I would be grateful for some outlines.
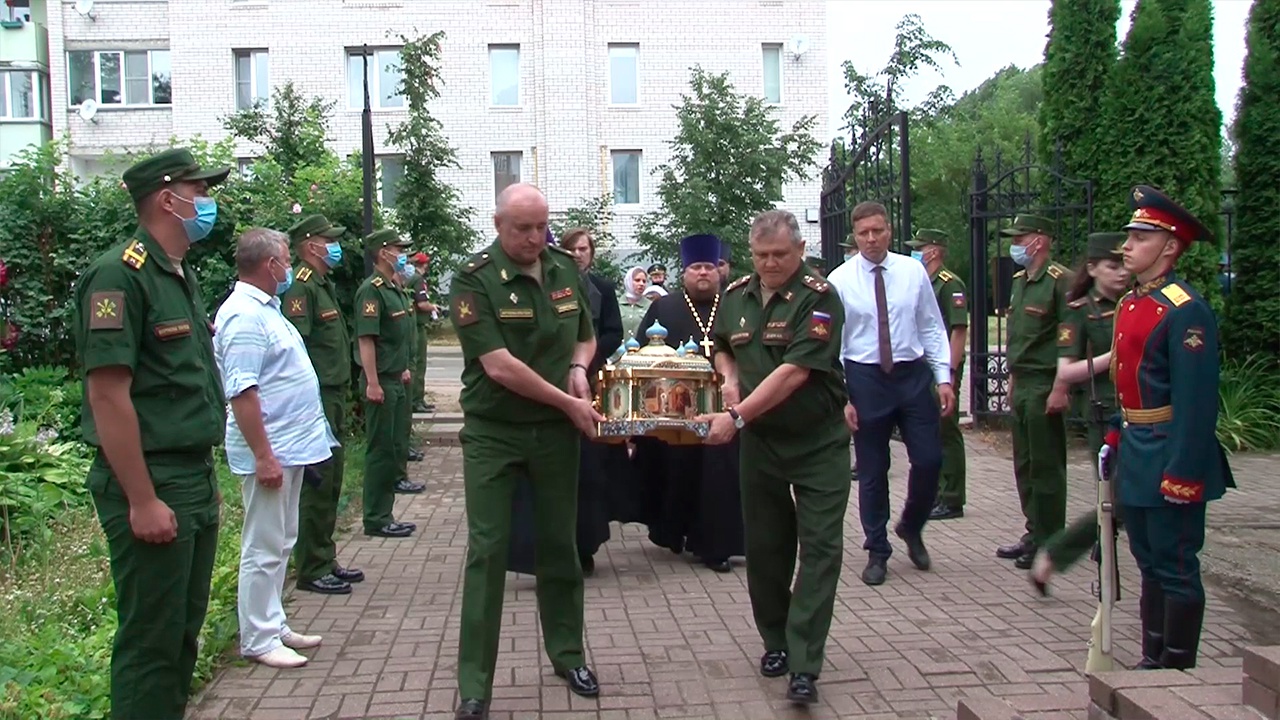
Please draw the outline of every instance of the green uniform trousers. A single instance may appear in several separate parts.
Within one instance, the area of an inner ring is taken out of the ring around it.
[[[1052,535],[1062,529],[1066,523],[1066,430],[1064,413],[1046,414],[1045,407],[1053,383],[1053,374],[1021,374],[1016,377],[1012,407],[1014,469],[1016,484],[1028,534],[1033,545],[1041,548]]]
[[[570,670],[584,665],[583,638],[584,588],[576,541],[580,432],[569,422],[517,424],[467,417],[460,435],[464,461],[464,479],[468,534],[468,550],[464,574],[458,667],[459,690],[461,698],[490,699],[499,645],[513,498],[518,478],[529,477],[534,507],[536,597],[546,653],[555,669]]]
[[[401,382],[399,373],[380,376],[379,381],[384,393],[384,401],[380,404],[370,402],[365,395],[367,383],[362,373],[360,383],[360,391],[364,401],[365,427],[367,446],[364,468],[363,503],[363,523],[365,531],[374,531],[394,522],[394,485],[400,479],[407,461],[409,432],[407,427],[410,415],[406,408],[408,401],[405,385]]]
[[[850,492],[849,433],[833,433],[832,441],[816,446],[810,441],[774,438],[746,427],[742,432],[740,471],[741,497],[744,521],[748,589],[756,624],[766,651],[786,650],[791,672],[819,675],[824,664],[825,650],[842,565],[844,519]],[[800,572],[795,575],[798,542]]]
[[[963,508],[966,503],[966,462],[964,437],[960,427],[960,414],[958,406],[949,416],[941,418],[941,439],[943,456],[937,500],[937,504],[948,507]],[[963,380],[963,364],[956,371],[953,387],[958,403],[961,384]]]
[[[92,464],[87,482],[109,547],[111,572],[116,594],[118,624],[111,659],[111,719],[116,720],[179,720],[183,719],[198,655],[198,638],[206,615],[219,526],[219,502],[211,452],[147,454],[146,461],[158,497],[175,513],[178,525],[177,537],[169,543],[155,544],[136,539],[129,523],[129,503],[102,455]]]
[[[1098,538],[1096,504],[1094,508],[1077,518],[1063,530],[1053,535],[1044,545],[1056,572],[1064,572],[1093,548]],[[1090,422],[1088,430],[1089,456],[1091,463],[1096,461],[1096,457],[1103,441],[1104,429]],[[1113,502],[1113,521],[1116,528],[1120,527],[1123,521],[1123,511],[1118,502]],[[1104,417],[1109,417],[1113,410],[1104,408]]]
[[[427,360],[428,340],[427,334],[428,326],[419,326],[417,330],[418,336],[415,351],[412,385],[409,394],[409,404],[411,409],[418,404],[425,403],[425,377]]]
[[[294,561],[298,582],[311,582],[333,571],[336,561],[336,548],[334,540],[338,511],[344,476],[345,449],[340,446],[332,448],[332,458],[316,466],[322,482],[317,486],[303,483],[300,497],[297,541],[294,552]],[[345,419],[348,391],[347,387],[321,387],[321,400],[325,415],[335,437],[341,442],[346,430]]]

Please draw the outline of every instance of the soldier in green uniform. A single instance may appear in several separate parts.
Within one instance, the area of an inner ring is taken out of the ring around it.
[[[839,359],[845,311],[837,294],[805,266],[799,225],[793,214],[781,210],[762,213],[752,223],[750,245],[755,272],[728,285],[715,326],[715,366],[724,376],[725,412],[701,417],[711,423],[707,443],[723,444],[741,430],[741,484],[746,543],[748,585],[754,617],[765,648],[759,671],[768,678],[792,672],[786,697],[797,704],[818,702],[817,680],[821,671],[842,562],[844,518],[849,496],[850,432],[855,420]],[[793,588],[799,543],[801,568]]]
[[[966,287],[963,280],[943,266],[949,237],[944,231],[933,229],[921,229],[906,244],[913,248],[912,257],[923,263],[928,271],[937,302],[949,334],[948,339],[951,353],[952,385],[958,394],[963,378],[966,341],[969,320]],[[935,507],[929,516],[929,520],[942,520],[963,517],[966,500],[966,474],[965,445],[957,411],[941,417],[941,430],[943,460],[938,495]]]
[[[1122,231],[1089,234],[1084,266],[1078,271],[1069,295],[1067,316],[1058,329],[1058,381],[1074,385],[1093,386],[1085,397],[1094,396],[1101,403],[1104,422],[1115,413],[1115,389],[1108,373],[1116,303],[1127,287],[1130,276],[1124,266],[1121,247],[1127,235]],[[1047,584],[1052,573],[1065,571],[1094,545],[1097,535],[1097,512],[1093,509],[1072,522],[1067,528],[1051,537],[1037,555],[1031,576],[1041,586]],[[1091,455],[1096,455],[1102,445],[1106,427],[1089,419],[1088,440]],[[1089,374],[1089,357],[1093,358],[1093,378]],[[1120,518],[1120,508],[1116,503],[1116,519]]]
[[[1058,327],[1068,312],[1066,296],[1074,275],[1065,267],[1050,260],[1055,229],[1050,219],[1021,213],[1002,234],[1011,238],[1010,257],[1023,268],[1014,274],[1009,320],[1007,354],[1015,478],[1027,533],[1016,543],[997,548],[997,557],[1014,559],[1018,569],[1030,569],[1036,550],[1065,525],[1066,499],[1066,434],[1064,412],[1069,404],[1067,385],[1056,380]]]
[[[343,252],[338,240],[346,230],[318,214],[305,217],[289,229],[288,233],[299,261],[294,274],[295,281],[281,299],[282,312],[301,334],[320,383],[321,399],[326,418],[335,437],[341,440],[346,430],[346,407],[351,380],[350,341],[346,319],[339,306],[335,285],[328,273],[342,262]],[[294,555],[298,589],[325,594],[349,594],[353,583],[365,579],[362,571],[337,565],[334,535],[343,481],[345,449],[337,445],[331,459],[315,467],[318,483],[304,482],[299,505],[298,534]]]
[[[545,649],[556,674],[567,680],[571,691],[586,698],[599,695],[597,679],[585,662],[583,643],[583,580],[576,540],[580,432],[594,438],[601,416],[592,407],[586,369],[596,350],[587,288],[571,254],[546,243],[548,208],[543,194],[531,185],[514,184],[500,194],[494,218],[499,239],[460,268],[452,280],[450,317],[462,347],[464,365],[460,400],[465,420],[461,433],[468,532],[468,551],[464,575],[458,669],[461,702],[455,715],[460,720],[477,720],[487,716],[499,644],[513,498],[518,480],[527,477],[534,496],[536,590]]]
[[[393,489],[395,494],[419,494],[425,491],[425,483],[410,481],[407,472],[407,462],[412,461],[417,462],[424,459],[424,454],[413,446],[412,420],[414,397],[412,374],[412,366],[417,357],[420,337],[424,334],[417,320],[419,312],[413,299],[414,295],[413,285],[417,272],[417,267],[412,263],[407,263],[394,279],[397,287],[404,296],[406,308],[412,320],[409,324],[409,342],[412,354],[410,371],[411,379],[406,391],[406,401],[403,408],[404,417],[402,425],[404,435],[403,444],[407,451],[404,461],[400,463]]]
[[[429,256],[419,251],[413,258],[413,264],[416,269],[415,276],[411,282],[413,291],[411,299],[415,306],[418,336],[415,351],[414,376],[411,395],[413,412],[430,413],[435,411],[435,405],[426,401],[425,386],[425,378],[427,362],[429,326],[438,314],[438,307],[430,301],[427,276]]]
[[[216,550],[220,500],[211,450],[225,439],[226,401],[212,350],[212,330],[193,268],[185,260],[190,244],[205,239],[213,229],[218,207],[206,191],[226,178],[230,168],[202,169],[186,149],[172,149],[142,160],[125,171],[123,179],[138,212],[139,226],[134,235],[100,255],[80,278],[74,292],[74,335],[85,384],[82,430],[85,441],[97,451],[86,481],[108,544],[119,619],[111,660],[111,717],[117,720],[180,720],[184,715],[198,652],[198,637],[205,617]]]
[[[355,296],[355,332],[357,336],[357,361],[362,369],[360,387],[363,398],[367,447],[364,470],[363,521],[365,535],[396,538],[407,537],[416,529],[416,524],[396,522],[393,517],[395,485],[402,476],[408,453],[409,421],[407,384],[412,380],[409,369],[412,353],[412,319],[407,299],[395,279],[407,262],[408,241],[400,238],[394,230],[384,229],[372,233],[364,239],[366,251],[375,253],[375,272],[360,285]]]

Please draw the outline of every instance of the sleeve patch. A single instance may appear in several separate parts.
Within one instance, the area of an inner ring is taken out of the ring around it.
[[[810,338],[825,341],[830,339],[831,335],[831,316],[827,313],[814,310],[811,314],[808,335]]]
[[[1194,326],[1187,329],[1182,342],[1184,347],[1193,352],[1199,352],[1205,346],[1204,335],[1204,330],[1200,327]]]
[[[966,306],[966,300],[964,292],[955,292],[951,295],[953,307],[962,308]]]
[[[301,296],[288,299],[286,302],[286,314],[291,317],[300,317],[306,315],[306,298]]]
[[[466,293],[461,293],[454,298],[452,307],[454,320],[458,327],[463,327],[479,322],[474,293],[468,292]]]
[[[1074,344],[1076,337],[1076,329],[1074,325],[1067,323],[1063,323],[1059,325],[1058,334],[1058,346],[1064,348],[1070,347]]]
[[[379,314],[379,303],[375,300],[365,300],[362,304],[362,317],[377,317]]]
[[[89,330],[119,330],[124,328],[123,317],[125,306],[125,294],[121,291],[104,291],[92,293],[90,297],[90,307]]]

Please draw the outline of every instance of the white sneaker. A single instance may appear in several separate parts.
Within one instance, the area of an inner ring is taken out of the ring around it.
[[[263,654],[250,657],[250,660],[275,668],[285,669],[302,667],[309,661],[306,657],[287,647],[282,646]]]
[[[281,638],[284,645],[289,648],[296,650],[314,648],[320,646],[322,641],[322,637],[318,635],[307,635],[294,632],[290,632]]]

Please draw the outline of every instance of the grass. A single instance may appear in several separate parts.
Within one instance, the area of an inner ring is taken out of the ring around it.
[[[0,720],[104,718],[108,716],[111,644],[116,625],[114,589],[110,577],[107,545],[91,505],[70,507],[58,517],[50,543],[30,547],[0,572],[0,697]],[[231,476],[224,459],[218,458],[218,478],[223,498],[222,521],[207,618],[203,629],[194,691],[211,679],[235,647],[238,625],[236,611],[240,534],[243,518],[239,481]],[[348,508],[351,497],[358,497],[362,486],[363,446],[352,442],[347,448],[342,507]]]

